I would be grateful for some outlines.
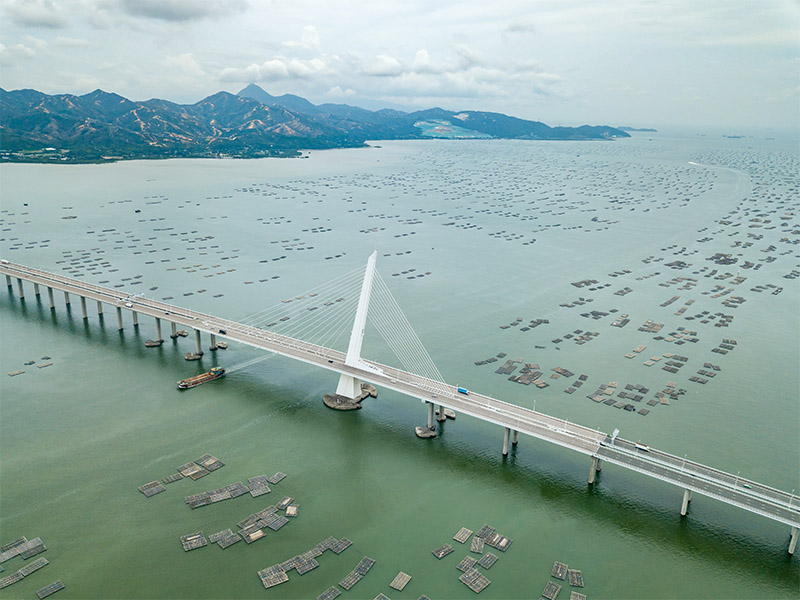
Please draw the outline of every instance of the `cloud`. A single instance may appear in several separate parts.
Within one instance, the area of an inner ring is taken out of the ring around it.
[[[525,21],[515,21],[508,24],[503,32],[506,34],[528,34],[536,32],[536,28],[532,23]]]
[[[6,4],[4,8],[9,17],[18,25],[33,27],[40,27],[54,29],[64,28],[68,26],[68,20],[62,9],[51,0],[15,0]]]
[[[339,99],[349,97],[355,96],[356,94],[355,90],[348,88],[343,90],[339,85],[330,88],[325,94],[327,97]]]
[[[319,58],[307,60],[283,57],[276,57],[259,64],[252,64],[244,68],[229,67],[222,70],[220,74],[220,80],[224,82],[243,82],[270,81],[285,79],[308,79],[326,72],[329,68],[325,61]]]
[[[117,0],[120,9],[129,15],[139,17],[143,17],[172,22],[182,22],[199,20],[214,17],[220,17],[242,12],[249,8],[248,0]]]
[[[63,36],[59,36],[54,40],[54,44],[58,46],[73,48],[80,47],[85,47],[89,46],[88,40]]]

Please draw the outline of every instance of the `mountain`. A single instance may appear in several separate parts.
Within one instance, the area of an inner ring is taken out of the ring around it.
[[[7,91],[0,88],[0,160],[81,162],[114,159],[229,156],[244,157],[297,155],[297,150],[363,146],[366,140],[413,139],[428,137],[535,139],[604,139],[629,136],[626,132],[606,126],[556,127],[492,112],[470,111],[453,112],[438,108],[408,113],[391,109],[372,111],[342,104],[314,104],[303,98],[289,94],[274,96],[252,83],[237,94],[219,92],[194,104],[182,105],[159,99],[132,101],[114,93],[97,90],[81,96],[65,94],[51,95],[28,89]]]

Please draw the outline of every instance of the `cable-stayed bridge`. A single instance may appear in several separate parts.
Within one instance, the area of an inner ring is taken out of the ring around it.
[[[442,418],[447,408],[503,427],[503,454],[507,454],[510,443],[517,443],[519,434],[528,435],[580,453],[590,458],[589,485],[605,461],[677,486],[683,491],[680,515],[686,515],[693,493],[706,496],[790,526],[789,553],[793,553],[800,535],[800,500],[792,494],[692,461],[619,438],[616,431],[611,435],[541,413],[446,384],[375,268],[377,253],[372,253],[365,269],[358,269],[309,292],[285,300],[278,305],[238,322],[50,273],[2,260],[0,269],[12,294],[16,278],[18,297],[24,298],[23,280],[32,284],[37,298],[45,287],[50,307],[54,309],[54,289],[63,293],[67,304],[73,296],[79,299],[83,318],[88,318],[87,300],[96,302],[99,315],[107,305],[116,311],[118,329],[123,329],[123,311],[130,311],[135,326],[140,314],[155,318],[158,341],[162,335],[162,322],[170,322],[173,336],[178,325],[193,329],[197,354],[202,354],[201,334],[211,335],[211,348],[215,348],[217,336],[311,364],[340,374],[335,398],[345,404],[357,404],[362,396],[362,381],[420,399],[427,405],[427,433],[435,432],[434,405],[439,405]],[[400,369],[361,357],[362,343],[368,318],[402,363]],[[350,333],[347,351],[333,349],[349,327]],[[357,299],[353,318],[353,299]]]

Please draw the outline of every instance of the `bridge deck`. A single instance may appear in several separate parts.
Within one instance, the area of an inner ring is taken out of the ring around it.
[[[119,291],[8,262],[0,262],[0,273],[128,310],[161,319],[298,360],[342,374],[346,374],[382,387],[394,390],[581,453],[658,479],[800,529],[800,500],[786,492],[651,448],[646,451],[637,449],[632,442],[618,438],[612,442],[606,434],[570,422],[473,392],[466,395],[457,392],[455,387],[388,366],[365,360],[358,366],[345,365],[345,353],[240,323],[143,297],[131,297]]]

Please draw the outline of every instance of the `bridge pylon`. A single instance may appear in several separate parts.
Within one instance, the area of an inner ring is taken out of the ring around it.
[[[352,330],[344,365],[368,370],[376,369],[361,359],[361,349],[365,331],[368,308],[375,274],[377,255],[376,249],[368,259]],[[341,410],[349,410],[361,408],[360,402],[369,395],[376,396],[377,392],[374,387],[363,383],[356,377],[342,372],[338,383],[335,396],[325,395],[323,400],[327,406]]]

